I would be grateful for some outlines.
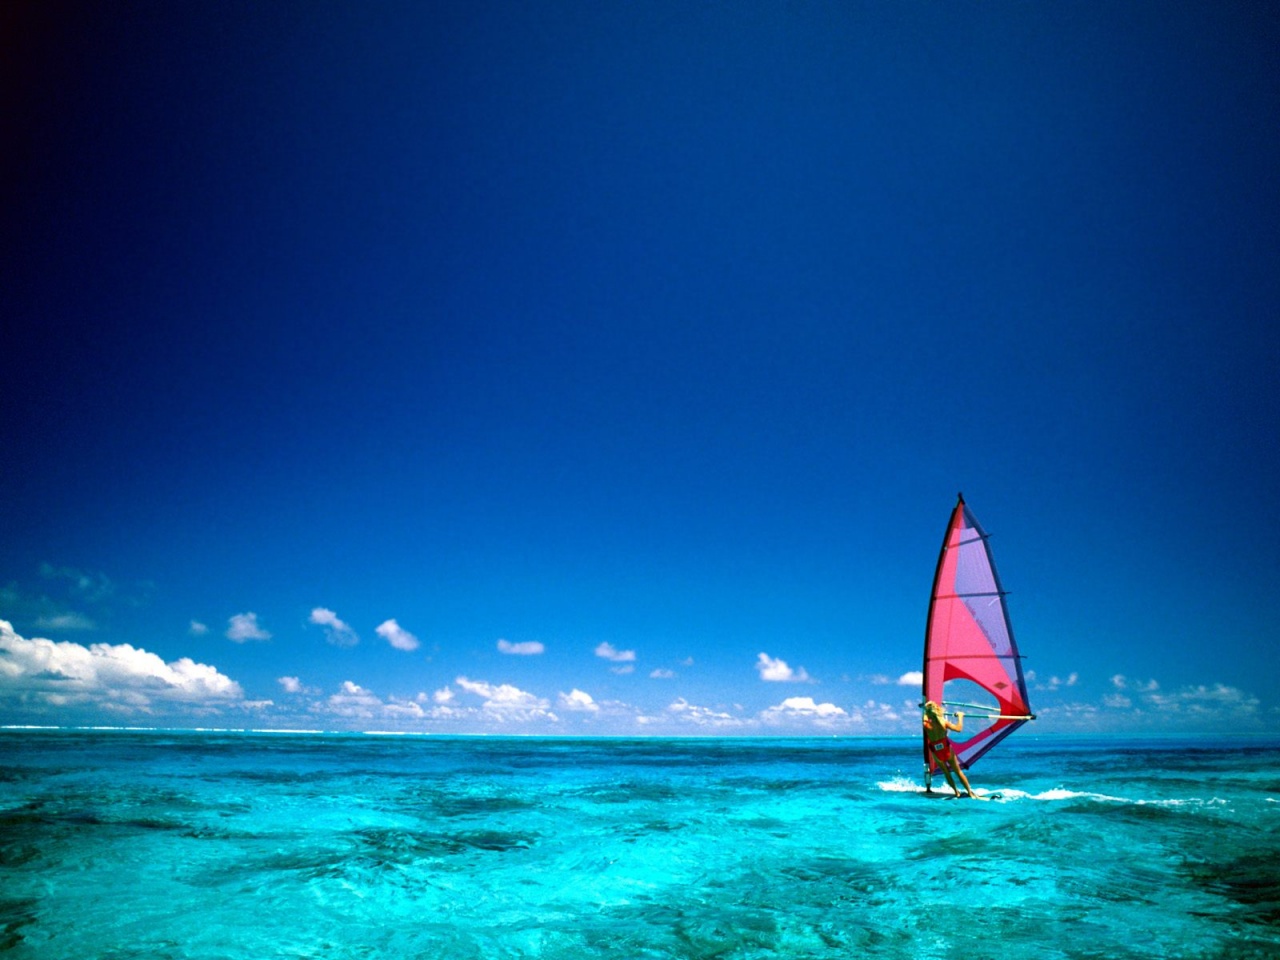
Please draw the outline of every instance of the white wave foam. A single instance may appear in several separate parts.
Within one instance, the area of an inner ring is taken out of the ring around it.
[[[915,781],[902,777],[896,777],[890,780],[877,782],[877,786],[883,791],[898,793],[924,793],[925,789],[923,785]]]
[[[1222,805],[1227,802],[1219,798],[1152,799],[1119,797],[1095,792],[1070,790],[1065,788],[1056,788],[1033,794],[1019,789],[986,790],[975,788],[977,796],[999,802],[1009,802],[1019,800],[1028,800],[1046,802],[1058,802],[1080,800],[1093,802],[1141,806],[1146,805],[1164,807]],[[877,782],[877,787],[882,791],[894,793],[925,794],[926,790],[921,783],[900,776],[890,780]],[[1269,797],[1269,802],[1280,802]]]
[[[923,794],[928,792],[922,783],[900,776],[890,780],[877,782],[877,787],[883,791],[894,793]],[[980,798],[1000,799],[1002,794],[992,791],[987,791],[975,788],[975,794]],[[944,783],[942,790],[935,788],[933,792],[949,795]]]

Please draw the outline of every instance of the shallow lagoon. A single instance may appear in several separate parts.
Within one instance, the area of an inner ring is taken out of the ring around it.
[[[909,740],[575,740],[85,731],[0,732],[0,951],[13,958],[574,958],[978,958],[1275,957],[1280,953],[1280,749],[1276,743],[1074,742],[1016,736],[973,769],[974,787],[1001,794],[991,802],[926,798],[919,790],[919,748]]]

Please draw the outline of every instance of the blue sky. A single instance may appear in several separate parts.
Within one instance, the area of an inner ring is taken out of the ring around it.
[[[894,733],[918,730],[915,687],[936,550],[959,489],[991,535],[1043,733],[1262,730],[1279,720],[1277,632],[1280,241],[1280,15],[1257,4],[552,3],[469,3],[20,5],[4,15],[0,397],[0,722],[532,733]]]

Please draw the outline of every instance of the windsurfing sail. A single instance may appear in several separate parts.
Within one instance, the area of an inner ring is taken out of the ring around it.
[[[1002,588],[996,571],[987,536],[960,495],[948,523],[934,578],[927,623],[923,669],[923,701],[936,701],[950,713],[960,709],[965,713],[964,733],[953,739],[954,752],[965,769],[1028,720],[1032,718],[1019,652],[1015,643]],[[937,766],[926,741],[924,748],[926,784]]]

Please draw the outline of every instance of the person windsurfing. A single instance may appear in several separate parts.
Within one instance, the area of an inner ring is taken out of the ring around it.
[[[958,722],[954,724],[947,720],[944,712],[939,704],[931,700],[925,703],[922,721],[930,755],[944,774],[949,785],[955,792],[956,797],[962,796],[952,777],[953,771],[964,786],[967,795],[971,798],[976,798],[949,740],[948,731],[962,732],[964,713],[956,713]]]

